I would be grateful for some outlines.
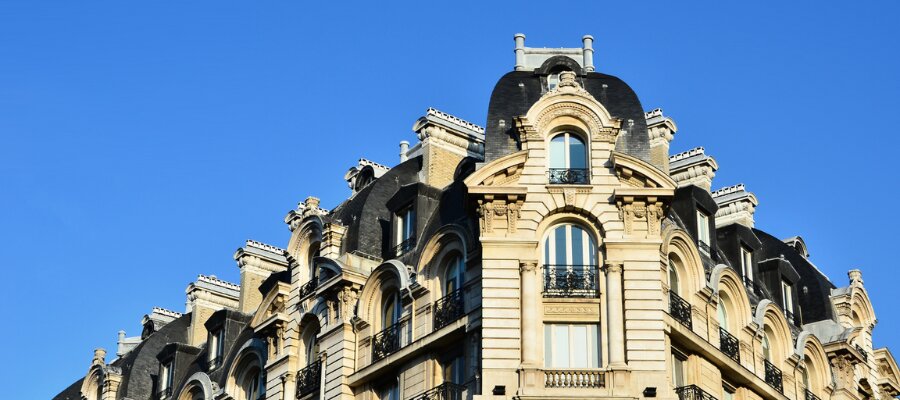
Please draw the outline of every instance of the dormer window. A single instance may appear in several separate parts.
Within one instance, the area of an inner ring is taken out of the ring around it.
[[[577,135],[572,133],[564,132],[553,137],[550,142],[549,184],[589,184],[587,148],[583,139]]]
[[[171,397],[172,395],[174,379],[174,360],[172,360],[161,364],[158,396],[159,399],[165,399]]]
[[[783,280],[782,283],[782,297],[784,310],[787,316],[789,321],[793,323],[793,303],[794,303],[792,286],[790,282]]]
[[[547,81],[548,91],[552,91],[553,90],[558,86],[559,80],[559,73],[552,73],[554,74],[550,74],[547,78]]]
[[[701,210],[697,210],[697,224],[698,242],[698,246],[708,254],[710,250],[709,215]]]
[[[744,278],[746,284],[751,284],[754,279],[753,275],[752,260],[752,251],[745,246],[741,246],[740,255],[741,271]]]
[[[224,329],[220,328],[210,333],[208,349],[209,355],[209,368],[213,369],[222,364],[224,352]]]
[[[394,228],[395,234],[395,243],[394,256],[397,257],[411,250],[415,247],[415,212],[413,206],[408,206],[395,215],[395,224]]]

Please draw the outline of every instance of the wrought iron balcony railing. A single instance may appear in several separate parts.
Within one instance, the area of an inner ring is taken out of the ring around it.
[[[371,341],[372,351],[372,362],[377,361],[397,351],[403,347],[409,339],[408,335],[404,335],[404,330],[409,326],[405,320],[392,325],[377,333],[373,336]]]
[[[433,304],[434,311],[433,330],[437,330],[461,318],[464,314],[464,298],[462,289],[457,289],[438,300]]]
[[[548,172],[549,176],[549,184],[585,184],[589,183],[589,178],[588,169],[568,168],[550,168]]]
[[[716,398],[695,385],[686,385],[688,386],[677,387],[675,390],[679,400],[717,400]]]
[[[596,275],[597,266],[593,265],[544,265],[544,288],[543,293],[544,297],[585,297],[590,298],[597,297],[598,291],[597,276]]]
[[[814,394],[809,390],[808,389],[804,389],[805,395],[805,400],[820,400],[820,398]]]
[[[685,300],[672,291],[670,291],[670,315],[683,325],[689,329],[692,329],[692,312],[691,305]]]
[[[415,248],[416,244],[416,236],[411,236],[398,244],[392,248],[390,255],[394,258],[400,257],[400,256],[409,252]]]
[[[720,345],[719,347],[722,352],[730,358],[739,363],[740,363],[740,357],[739,340],[735,336],[731,335],[728,331],[721,327],[719,328],[720,340]]]
[[[446,382],[432,389],[412,397],[408,400],[463,400],[466,386],[449,382]]]
[[[311,294],[315,291],[318,286],[318,277],[312,277],[309,281],[299,287],[299,295],[301,299]]]
[[[777,390],[781,393],[783,393],[783,382],[782,371],[767,360],[764,360],[765,372],[765,379],[766,383]]]
[[[544,384],[546,388],[600,388],[605,387],[605,372],[598,370],[587,370],[562,369],[558,370],[544,370],[545,380]]]
[[[297,398],[300,398],[305,395],[316,391],[319,389],[321,380],[321,370],[322,364],[321,360],[317,360],[299,371],[297,377]]]

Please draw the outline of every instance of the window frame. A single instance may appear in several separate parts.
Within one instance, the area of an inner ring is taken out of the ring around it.
[[[412,204],[402,208],[395,213],[394,234],[394,246],[399,245],[415,236],[416,232],[415,231],[416,226],[415,221],[416,216],[415,209]]]
[[[754,282],[755,279],[753,271],[753,251],[744,244],[740,244],[740,259],[741,271],[743,279],[748,282]]]
[[[671,361],[670,360],[671,374],[671,383],[675,389],[676,388],[687,386],[686,377],[686,366],[688,358],[686,354],[680,350],[672,346],[670,353]]]
[[[574,369],[597,369],[602,367],[602,344],[601,325],[597,323],[584,323],[550,322],[544,324],[544,368],[561,370]],[[584,343],[576,343],[577,336],[574,327],[585,327]],[[566,332],[564,345],[557,338],[557,327],[566,327]],[[578,353],[586,353],[585,366],[574,366]],[[560,354],[563,346],[565,346],[565,366],[557,364],[556,355]]]
[[[698,246],[703,250],[707,252],[707,253],[711,251],[711,239],[710,235],[711,233],[709,228],[710,220],[710,215],[705,211],[697,207],[697,237],[698,243],[706,244],[706,248],[703,248],[703,246]]]
[[[551,184],[590,184],[591,179],[590,168],[591,158],[590,140],[580,132],[572,130],[562,130],[551,135],[547,143],[547,167]],[[582,148],[581,164],[575,165],[573,158],[573,137]],[[571,179],[579,181],[577,182],[570,182],[566,180],[554,181],[554,177],[553,170],[562,170],[566,172],[565,176],[573,174]],[[562,138],[561,146],[562,146],[561,162],[555,154],[557,139]],[[583,177],[579,177],[576,173],[572,172],[576,170],[583,171]]]

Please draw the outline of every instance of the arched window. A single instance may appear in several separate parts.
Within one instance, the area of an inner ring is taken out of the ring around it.
[[[260,398],[262,381],[261,383],[261,369],[257,366],[253,366],[242,374],[242,377],[239,384],[241,396],[243,396],[241,400],[256,400]]]
[[[800,370],[801,376],[801,384],[802,388],[806,391],[808,391],[810,386],[809,383],[809,379],[808,366],[805,362],[803,366]]]
[[[670,291],[676,294],[680,294],[680,284],[678,276],[674,259],[670,257],[668,261],[668,269],[669,285]]]
[[[720,300],[717,305],[717,319],[719,326],[723,329],[728,329],[728,317],[726,309],[723,303],[725,301],[720,298]]]
[[[597,297],[597,284],[596,273],[598,262],[598,253],[596,244],[591,234],[580,226],[572,224],[562,224],[552,228],[544,242],[544,297]]]
[[[386,293],[382,304],[382,329],[387,328],[399,322],[402,312],[402,308],[400,304],[399,293],[395,291]]]
[[[550,142],[549,182],[552,184],[584,184],[588,183],[588,179],[587,148],[583,139],[574,133],[564,132],[553,137]]]
[[[768,336],[768,335],[764,330],[762,338],[762,348],[763,356],[765,360],[771,362],[771,345]]]
[[[464,278],[465,266],[463,258],[458,254],[456,254],[450,258],[446,266],[444,277],[444,293],[447,294],[452,292],[461,288],[464,282]]]
[[[306,352],[307,366],[317,361],[319,352],[319,345],[317,337],[317,332],[310,335],[307,341],[305,350]]]

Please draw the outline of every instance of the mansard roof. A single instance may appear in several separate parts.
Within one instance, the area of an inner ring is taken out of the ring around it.
[[[512,71],[503,76],[494,87],[489,104],[485,132],[485,163],[521,150],[512,118],[523,115],[546,93],[545,84],[547,73],[555,72],[554,65],[529,71]],[[615,76],[594,72],[585,72],[576,68],[579,83],[616,118],[621,119],[624,132],[620,133],[616,145],[616,151],[631,155],[650,163],[650,146],[644,110],[635,92],[623,81]],[[567,66],[575,61],[565,56],[556,56],[547,61]]]

